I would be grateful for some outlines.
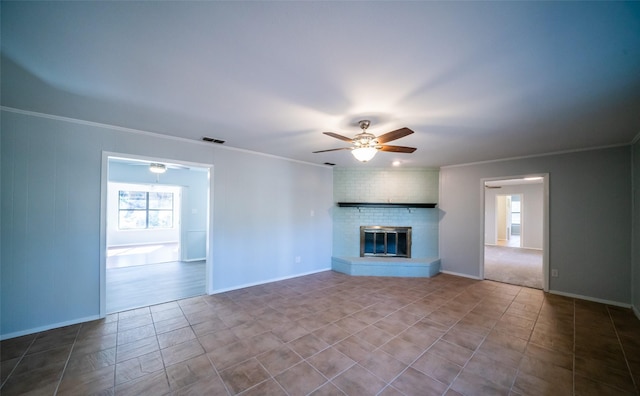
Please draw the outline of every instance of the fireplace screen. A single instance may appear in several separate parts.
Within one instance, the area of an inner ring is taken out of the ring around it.
[[[366,226],[360,226],[360,256],[404,257],[411,258],[411,227]]]

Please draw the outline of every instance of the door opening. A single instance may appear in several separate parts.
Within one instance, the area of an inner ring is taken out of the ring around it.
[[[132,158],[104,153],[102,158],[107,171],[103,172],[102,229],[101,237],[103,245],[101,263],[101,314],[113,313],[205,294],[210,288],[206,276],[211,264],[208,248],[210,201],[210,167],[145,158]],[[153,172],[159,163],[163,167],[164,173]]]
[[[548,175],[532,177],[518,177],[496,180],[483,180],[483,217],[481,273],[483,278],[511,284],[548,290]]]

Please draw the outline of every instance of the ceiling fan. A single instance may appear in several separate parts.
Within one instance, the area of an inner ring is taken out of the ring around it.
[[[370,120],[363,120],[358,122],[362,131],[353,138],[349,138],[332,132],[323,132],[324,134],[353,144],[353,147],[347,147],[316,151],[312,153],[317,153],[342,150],[350,150],[356,159],[362,162],[366,162],[372,159],[378,151],[382,151],[404,153],[413,153],[417,148],[403,146],[385,145],[385,143],[401,138],[414,133],[411,129],[405,127],[377,136],[365,131],[370,125]]]

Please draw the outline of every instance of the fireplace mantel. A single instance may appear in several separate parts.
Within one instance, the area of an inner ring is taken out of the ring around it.
[[[435,203],[382,203],[360,202],[338,202],[338,207],[364,207],[387,208],[435,208],[437,204]]]

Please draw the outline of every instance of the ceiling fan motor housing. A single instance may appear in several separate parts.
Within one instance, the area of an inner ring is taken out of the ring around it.
[[[366,132],[366,130],[370,125],[370,120],[359,120],[359,125],[362,130],[362,132],[356,136],[353,140],[355,147],[353,148],[362,148],[371,147],[375,148],[378,143],[376,139],[376,136],[370,133]]]
[[[377,141],[375,135],[365,132],[363,132],[359,134],[352,140],[357,149],[358,148],[365,147],[376,147],[378,142]]]

